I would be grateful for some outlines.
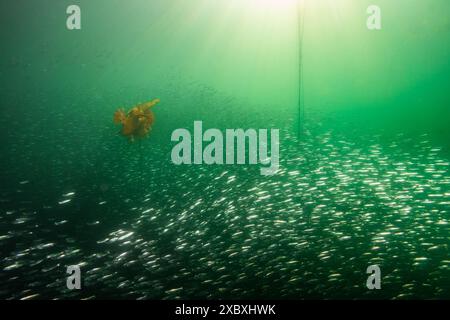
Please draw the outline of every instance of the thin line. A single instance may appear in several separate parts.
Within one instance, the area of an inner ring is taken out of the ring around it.
[[[302,6],[302,0],[299,0],[298,5],[298,33],[299,37],[298,42],[298,136],[300,136],[302,129],[302,125],[304,121],[305,112],[304,107],[304,102],[303,79],[303,47],[304,31],[305,17],[304,10],[304,6]]]

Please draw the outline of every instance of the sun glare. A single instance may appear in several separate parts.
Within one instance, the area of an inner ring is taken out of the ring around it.
[[[298,3],[303,0],[253,0],[255,1],[262,5],[277,7],[281,7],[292,6],[298,4]]]

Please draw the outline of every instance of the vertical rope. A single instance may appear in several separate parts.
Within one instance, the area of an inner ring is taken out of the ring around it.
[[[304,123],[305,114],[303,84],[303,46],[304,32],[305,16],[304,9],[303,0],[298,0],[298,19],[297,17],[298,24],[298,135],[299,137],[303,129]]]

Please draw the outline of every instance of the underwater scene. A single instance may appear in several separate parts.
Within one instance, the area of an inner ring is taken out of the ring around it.
[[[121,0],[1,1],[0,99],[0,299],[398,299],[450,299],[450,2],[446,0]]]

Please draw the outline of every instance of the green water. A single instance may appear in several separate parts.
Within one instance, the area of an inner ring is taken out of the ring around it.
[[[447,0],[411,1],[364,0],[308,1],[305,5],[302,61],[303,101],[302,131],[298,133],[299,15],[293,0],[277,4],[267,0],[168,0],[20,1],[1,2],[0,84],[1,103],[0,240],[0,298],[139,298],[143,299],[246,298],[323,298],[372,299],[450,298],[449,218],[450,198],[450,104],[448,90],[450,82],[450,4]],[[193,129],[193,120],[202,120],[204,128],[276,128],[280,130],[280,170],[273,176],[261,176],[258,165],[173,165],[171,134],[177,128]],[[128,107],[159,97],[162,102],[155,107],[156,122],[148,139],[132,144],[119,134],[111,119],[117,107]],[[66,266],[81,264],[83,290],[66,289]],[[66,30],[66,6],[77,3],[81,9],[82,30]],[[373,3],[382,8],[382,31],[368,31],[366,8]],[[382,270],[382,290],[367,290],[367,266],[377,264]]]

